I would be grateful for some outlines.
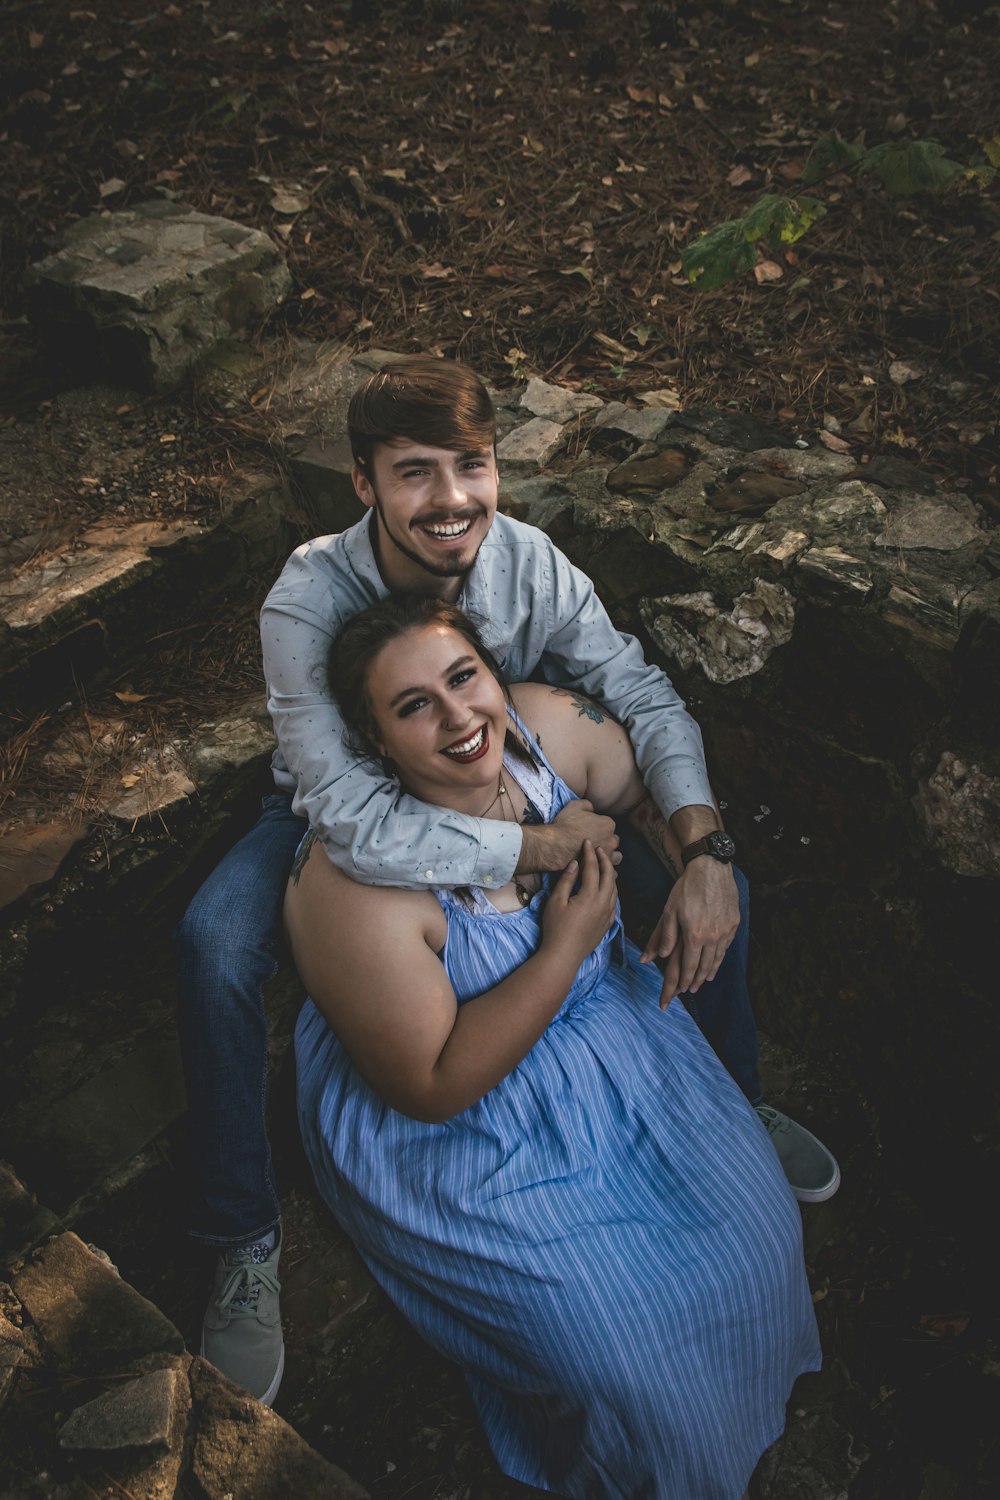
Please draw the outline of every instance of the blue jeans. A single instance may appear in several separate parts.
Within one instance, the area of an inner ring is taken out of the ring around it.
[[[703,985],[696,995],[684,995],[683,1002],[727,1070],[754,1106],[761,1101],[761,1089],[758,1070],[758,1042],[747,982],[749,926],[749,888],[745,876],[734,867],[740,906],[740,926],[714,980]],[[619,869],[619,891],[626,930],[637,939],[640,931],[644,940],[661,916],[673,879],[645,841],[623,818],[616,823],[623,859]]]
[[[281,1218],[266,1128],[267,1028],[261,987],[276,973],[281,944],[281,908],[293,857],[307,825],[292,812],[289,796],[266,797],[259,821],[228,854],[197,893],[178,928],[179,1032],[187,1088],[191,1202],[188,1231],[194,1238],[223,1249],[250,1244],[276,1226]],[[746,981],[748,894],[745,878],[737,872],[742,924],[715,980],[684,1000],[718,1056],[752,1103],[758,1103],[757,1040]],[[672,879],[642,838],[623,823],[619,825],[623,856],[619,881],[626,926],[652,928],[662,911]]]
[[[190,1200],[188,1232],[195,1238],[220,1248],[237,1248],[259,1239],[280,1222],[280,1206],[274,1183],[266,1120],[268,1053],[262,986],[275,975],[281,951],[281,916],[284,894],[295,852],[307,827],[305,821],[292,813],[290,796],[278,794],[265,798],[258,822],[229,852],[198,891],[177,930],[179,1035],[187,1090]]]

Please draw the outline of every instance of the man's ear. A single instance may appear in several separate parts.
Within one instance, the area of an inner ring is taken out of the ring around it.
[[[375,505],[375,493],[368,476],[360,465],[356,464],[352,470],[352,480],[356,493],[363,504],[370,508]]]

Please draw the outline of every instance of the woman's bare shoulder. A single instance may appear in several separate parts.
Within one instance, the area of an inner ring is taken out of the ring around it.
[[[293,930],[299,919],[311,924],[319,919],[340,941],[359,931],[370,934],[373,924],[390,921],[397,932],[418,932],[430,939],[436,939],[444,918],[440,905],[431,892],[382,885],[374,886],[355,879],[332,863],[314,829],[308,831],[293,864],[285,904],[286,921]]]

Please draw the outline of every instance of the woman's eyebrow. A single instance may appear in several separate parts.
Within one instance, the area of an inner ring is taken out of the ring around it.
[[[442,671],[442,677],[446,677],[470,663],[474,663],[476,659],[471,653],[463,655]],[[393,707],[401,700],[410,695],[427,691],[426,687],[419,685],[413,685],[400,690],[390,701],[389,708]]]

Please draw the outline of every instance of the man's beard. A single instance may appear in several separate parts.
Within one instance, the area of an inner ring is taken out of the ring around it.
[[[435,563],[411,549],[390,529],[381,500],[375,492],[375,505],[381,524],[380,533],[409,561],[433,577],[442,578],[461,577],[468,573],[479,551],[468,561],[457,556],[451,559],[444,559],[439,563]]]

